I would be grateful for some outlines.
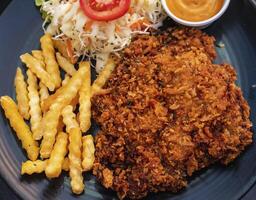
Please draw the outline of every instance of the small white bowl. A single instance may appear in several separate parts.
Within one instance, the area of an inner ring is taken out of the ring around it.
[[[176,22],[183,25],[191,27],[194,27],[202,29],[205,28],[221,17],[227,9],[230,3],[230,0],[225,0],[222,7],[218,13],[212,17],[206,20],[195,22],[193,22],[181,19],[174,15],[169,9],[167,5],[166,0],[161,0],[161,2],[163,6],[164,9],[168,15],[170,17]]]

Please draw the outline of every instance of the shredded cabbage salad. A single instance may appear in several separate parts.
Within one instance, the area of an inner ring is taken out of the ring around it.
[[[132,0],[130,10],[123,16],[115,20],[106,22],[98,21],[94,21],[87,17],[81,9],[80,6],[79,1],[61,0],[44,0],[40,1],[42,13],[46,13],[45,23],[43,25],[44,31],[54,36],[54,39],[66,40],[68,37],[71,41],[71,43],[74,50],[75,56],[85,55],[96,60],[96,71],[99,72],[104,66],[110,54],[121,50],[128,45],[135,34],[147,34],[150,27],[151,28],[157,28],[162,25],[162,22],[165,17],[162,8],[160,0]]]

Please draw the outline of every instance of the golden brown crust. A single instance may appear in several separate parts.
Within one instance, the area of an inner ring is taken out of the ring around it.
[[[234,69],[229,65],[216,65],[211,63],[216,55],[214,47],[214,39],[198,30],[183,28],[177,28],[158,36],[140,36],[133,41],[129,48],[125,49],[124,58],[120,60],[109,80],[103,89],[111,89],[111,93],[97,95],[92,98],[93,116],[102,129],[96,136],[96,144],[95,161],[93,172],[104,185],[116,191],[121,199],[126,197],[134,199],[145,197],[149,192],[168,191],[176,192],[187,185],[187,178],[196,171],[218,161],[226,165],[237,157],[244,148],[252,142],[251,123],[249,119],[249,108],[239,88],[235,86],[236,74]]]

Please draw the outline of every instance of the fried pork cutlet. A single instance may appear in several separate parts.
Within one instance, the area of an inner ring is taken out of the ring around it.
[[[144,197],[150,192],[167,191],[176,192],[187,186],[187,179],[196,171],[206,167],[218,161],[226,165],[237,157],[252,140],[251,123],[249,119],[249,107],[242,95],[241,90],[235,85],[236,73],[232,66],[226,64],[218,65],[212,63],[216,55],[214,47],[214,38],[207,35],[198,30],[183,28],[176,28],[156,36],[140,36],[133,41],[129,48],[125,49],[123,57],[118,61],[118,65],[104,88],[111,92],[93,97],[92,101],[93,107],[93,116],[101,129],[96,138],[96,157],[93,172],[101,183],[107,188],[115,190],[120,198],[130,198],[135,199]]]

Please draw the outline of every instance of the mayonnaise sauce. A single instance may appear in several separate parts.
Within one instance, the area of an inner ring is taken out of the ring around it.
[[[225,0],[166,0],[167,5],[170,11],[177,17],[184,20],[189,21],[196,22],[206,20],[210,18],[219,12],[223,5],[224,1]]]

